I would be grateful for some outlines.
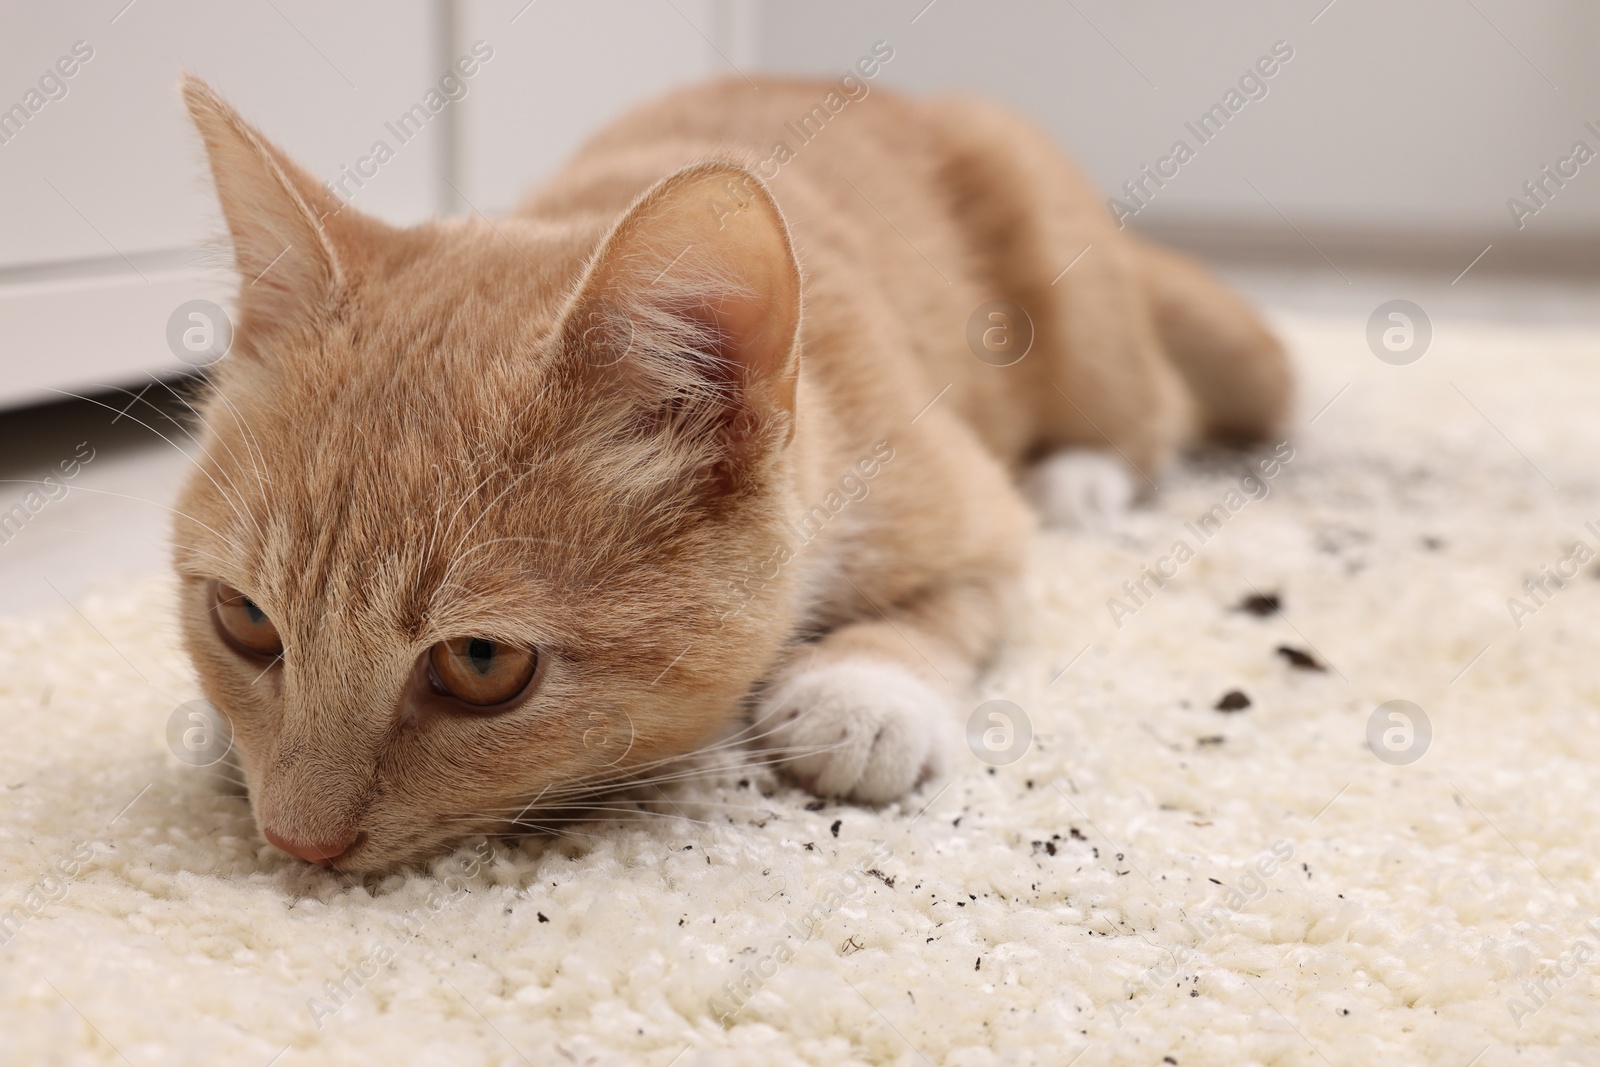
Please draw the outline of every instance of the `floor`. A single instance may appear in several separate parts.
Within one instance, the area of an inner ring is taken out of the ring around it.
[[[96,457],[74,482],[126,496],[73,491],[3,549],[8,587],[48,607],[0,623],[0,934],[0,1061],[119,1064],[404,1062],[650,1064],[1160,1064],[1431,1063],[1493,1067],[1589,1063],[1600,1044],[1600,792],[1600,682],[1591,668],[1600,597],[1593,561],[1600,553],[1600,335],[1586,289],[1542,284],[1335,274],[1238,272],[1236,279],[1276,316],[1300,370],[1301,415],[1273,476],[1256,456],[1211,454],[1177,465],[1116,530],[1036,537],[1012,640],[977,692],[959,697],[967,744],[949,735],[950,777],[882,810],[818,801],[737,751],[605,804],[592,824],[562,823],[564,836],[477,839],[425,870],[358,882],[292,860],[262,841],[228,763],[198,768],[182,750],[195,692],[172,619],[170,581],[87,584],[160,565],[161,508],[127,499],[168,493],[187,462],[167,446],[117,445],[145,432],[112,410],[12,424],[36,470],[93,436]],[[1364,337],[1372,310],[1397,297],[1421,304],[1434,329],[1428,353],[1408,367],[1378,361]],[[1014,729],[1009,748],[989,742],[997,703]]]
[[[18,504],[27,505],[31,490],[52,494],[21,526],[0,526],[0,614],[25,614],[52,603],[76,602],[89,590],[114,579],[148,574],[166,567],[171,502],[192,462],[182,448],[193,445],[183,426],[173,420],[186,411],[176,392],[166,384],[152,383],[125,391],[110,391],[41,407],[0,413],[0,518]],[[66,483],[68,492],[40,487],[39,481],[51,476]],[[64,478],[62,464],[81,460],[74,477]]]

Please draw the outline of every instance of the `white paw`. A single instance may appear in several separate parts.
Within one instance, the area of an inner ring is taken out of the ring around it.
[[[1134,496],[1134,484],[1123,460],[1103,453],[1083,450],[1064,450],[1047,457],[1026,473],[1022,487],[1047,525],[1096,529],[1107,529],[1129,509]]]
[[[924,780],[941,775],[944,764],[944,734],[953,716],[947,701],[938,691],[909,671],[893,664],[862,658],[798,670],[775,684],[756,711],[756,728],[765,746],[776,751],[781,766],[812,792],[870,803],[882,803],[902,797]]]

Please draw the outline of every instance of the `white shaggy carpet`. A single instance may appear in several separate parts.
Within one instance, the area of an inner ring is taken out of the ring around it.
[[[1019,637],[980,695],[1023,707],[1037,735],[1025,758],[995,770],[963,752],[953,781],[882,812],[815,803],[766,772],[737,770],[675,787],[656,811],[617,825],[580,825],[565,842],[495,842],[438,863],[435,876],[395,877],[364,887],[286,859],[257,837],[245,802],[169,754],[164,735],[170,710],[196,693],[175,642],[161,577],[0,625],[0,853],[8,918],[0,932],[0,1062],[156,1065],[363,1063],[708,1065],[713,1064],[1477,1064],[1593,1063],[1600,1054],[1600,789],[1600,675],[1595,669],[1600,592],[1593,570],[1529,603],[1523,582],[1600,539],[1595,460],[1600,453],[1600,342],[1578,328],[1503,329],[1439,322],[1429,355],[1407,368],[1379,363],[1356,325],[1301,316],[1282,321],[1305,374],[1295,459],[1118,628],[1106,604],[1240,482],[1240,459],[1188,463],[1114,535],[1042,535]],[[1395,698],[1415,702],[1431,722],[1431,746],[1410,765],[1380,761],[1366,740],[1373,709]],[[1250,594],[1279,594],[1282,615],[1231,610]],[[1305,652],[1329,670],[1294,667],[1279,645]],[[1236,689],[1251,706],[1229,713],[1213,706]],[[1538,608],[1514,624],[1509,597]]]

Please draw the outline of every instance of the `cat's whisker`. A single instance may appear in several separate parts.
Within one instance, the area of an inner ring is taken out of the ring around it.
[[[286,653],[290,650],[288,646],[285,646],[250,683],[252,687],[259,682],[272,668],[284,660]]]
[[[643,764],[635,765],[635,769],[647,767],[685,758],[690,755],[708,755],[743,747],[754,747],[755,743],[773,735],[786,726],[786,721],[771,721],[770,725],[751,721],[737,730],[711,743],[686,754],[665,757]]]
[[[194,516],[170,506],[147,498],[79,485],[73,485],[70,490],[74,492],[85,492],[124,499],[155,506],[193,522],[214,535],[236,551],[242,551],[241,547],[233,540]],[[21,484],[56,487],[37,479],[0,479],[0,484]]]
[[[241,778],[237,778],[219,773],[212,773],[209,777],[218,782],[223,782],[241,789],[248,789],[248,783]]]
[[[549,813],[572,810],[605,810],[624,811],[637,810],[637,804],[672,802],[660,800],[619,797],[614,797],[579,803],[561,803],[539,808],[540,818]],[[716,807],[774,815],[781,814],[778,810],[770,806],[755,805],[705,799],[689,798],[684,802],[700,806]],[[476,814],[502,817],[507,813],[521,812],[528,809],[514,805],[504,808],[488,808]],[[671,815],[667,813],[651,811],[656,815]]]
[[[600,795],[595,798],[578,801],[570,800],[546,805],[556,809],[579,803],[584,807],[617,806],[625,807],[642,803],[656,804],[663,801],[657,798],[632,795],[640,786],[610,794]],[[776,814],[778,809],[775,805],[737,800],[723,800],[699,796],[683,798],[686,802],[707,806],[753,811],[762,811]]]
[[[628,815],[647,815],[670,820],[674,822],[718,828],[739,824],[731,823],[718,823],[696,819],[677,813],[637,810],[606,815],[584,816],[540,811],[537,823],[510,819],[505,816],[472,813],[444,820],[446,825],[479,825],[486,820],[501,826],[522,829],[526,828],[553,831],[557,825],[577,825],[627,821]],[[577,835],[600,839],[600,834],[585,834]]]
[[[151,373],[147,375],[153,383],[161,385],[191,413],[200,426],[204,428],[211,439],[221,442],[236,467],[244,468],[243,464],[225,438],[221,437],[195,406],[166,380]],[[263,498],[268,495],[256,457],[252,454],[250,458],[250,469],[257,481],[258,488]],[[184,426],[185,434],[204,451],[206,447]],[[245,447],[249,452],[249,443],[245,441]],[[230,476],[230,484],[237,487]]]
[[[449,522],[446,527],[447,533],[454,528],[454,524],[463,509],[484,486],[498,474],[507,469],[502,465],[487,473],[469,492],[465,494],[452,514]]]
[[[750,740],[768,735],[772,731],[766,731],[751,738],[741,736],[754,726],[748,726],[720,740],[686,753],[665,756],[629,766],[628,773],[634,773],[651,768],[687,760],[692,757],[711,755],[747,746]],[[594,775],[573,777],[569,782],[580,782]],[[610,774],[610,768],[594,773],[601,775]]]
[[[588,546],[578,546],[571,543],[549,538],[525,536],[507,536],[481,542],[464,550],[455,557],[456,562],[475,552],[499,543],[512,542],[523,542],[547,544],[569,550],[586,551],[593,550]],[[449,578],[447,572],[445,578]]]
[[[475,529],[501,500],[525,479],[539,469],[536,464],[516,477],[487,505],[481,511],[464,533],[456,541],[457,546],[465,544]],[[453,528],[462,508],[487,482],[487,477],[458,507],[446,528],[447,533]],[[465,554],[458,551],[452,558],[450,565],[439,581],[447,581]]]
[[[244,773],[236,761],[237,751],[231,750],[215,763],[201,766],[185,766],[177,772],[180,776],[188,777],[197,775],[212,782],[223,783],[243,788],[249,786],[243,777]]]
[[[258,536],[265,537],[264,532],[255,516],[247,510],[242,510],[204,466],[182,447],[138,417],[117,409],[93,398],[65,390],[49,389],[49,391],[76,398],[115,413],[145,428],[171,446],[202,474],[217,490],[223,499],[240,519],[248,519],[256,528]]]
[[[721,752],[742,747],[757,747],[757,743],[766,738],[773,736],[785,726],[786,722],[774,721],[769,725],[752,722],[716,742],[697,750],[696,754],[707,754]]]
[[[427,561],[431,556],[439,531],[439,523],[443,508],[444,496],[444,478],[440,467],[436,462],[431,466],[436,476],[437,486],[436,503],[433,528],[422,552],[419,556],[416,583],[420,586],[422,581],[423,573]]]
[[[210,559],[221,565],[227,565],[233,561],[210,552],[193,544],[168,537],[156,538],[126,534],[119,531],[117,535],[120,539],[141,541],[141,543],[180,547],[196,556]],[[90,530],[61,526],[36,520],[29,526],[40,529],[71,533],[89,537],[105,536],[105,530]]]
[[[558,806],[560,802],[574,796],[589,796],[605,794],[627,789],[707,778],[712,776],[778,766],[811,756],[821,755],[844,747],[850,743],[847,739],[830,746],[799,746],[789,754],[743,762],[731,767],[688,767],[668,773],[642,778],[620,776],[612,779],[586,784],[569,785],[549,795],[549,803]]]
[[[196,557],[210,560],[222,567],[230,565],[235,561],[228,558],[209,551],[192,543],[179,541],[175,538],[150,538],[140,537],[139,540],[149,543],[161,544],[180,548]]]
[[[174,537],[144,537],[118,533],[117,537],[152,544],[180,547],[188,552],[194,553],[195,557],[213,561],[222,569],[235,561],[183,541],[179,541]],[[94,530],[78,530],[72,526],[57,526],[52,523],[42,523],[36,521],[28,524],[38,530],[52,530],[61,533],[81,534],[86,537],[101,537],[104,531]]]
[[[549,802],[554,803],[566,798],[577,796],[590,796],[651,783],[653,779],[649,777],[640,777],[636,772],[630,771],[597,773],[569,779],[558,789],[549,793]]]
[[[581,780],[571,780],[548,796],[552,804],[571,797],[591,796],[662,783],[708,778],[718,775],[741,773],[785,763],[819,751],[810,747],[791,756],[782,756],[741,762],[733,768],[725,767],[687,766],[671,768],[662,773],[646,776],[624,772],[605,777],[590,776]]]
[[[253,428],[244,420],[230,398],[220,389],[212,388],[209,394],[226,407],[238,428],[246,438],[246,446],[254,455],[254,462],[259,478],[263,478],[269,488],[273,484],[270,474],[265,471],[265,451],[261,447]]]
[[[173,418],[165,411],[145,396],[148,386],[136,393],[122,387],[112,386],[113,390],[131,397],[132,401],[128,407],[132,408],[132,404],[143,403],[159,415],[169,421],[181,431],[208,460],[215,466],[217,470],[227,481],[234,494],[242,500],[243,495],[238,486],[230,474],[218,460],[216,456],[181,422]],[[229,446],[228,452],[235,466],[242,466]],[[149,375],[152,383],[166,385],[163,381],[153,375]],[[183,398],[168,386],[168,391],[182,401]]]
[[[89,537],[103,536],[106,531],[85,530],[42,522],[36,520],[29,526],[37,529],[71,533]],[[179,543],[169,538],[155,538],[123,534],[119,532],[118,537],[127,540],[136,540],[144,543],[170,546]],[[189,544],[180,544],[184,549],[198,556],[203,556],[221,563],[230,562],[223,558]]]
[[[748,773],[757,770],[780,767],[808,757],[835,751],[849,742],[841,741],[829,746],[799,746],[793,749],[770,753],[758,758],[738,762],[730,766],[704,766],[691,764],[683,767],[668,768],[657,774],[614,779],[615,785],[602,782],[589,786],[579,786],[579,792],[587,790],[640,787],[674,782],[697,780],[727,775]]]
[[[450,590],[456,590],[466,594],[469,601],[473,600],[484,599],[485,595],[459,583],[448,580],[458,563],[468,555],[479,549],[506,542],[524,542],[549,544],[565,549],[573,549],[577,546],[547,538],[514,536],[498,538],[474,546],[453,559],[450,567],[434,588],[435,594]]]
[[[625,821],[635,816],[642,816],[671,822],[714,827],[741,826],[729,814],[722,814],[722,821],[717,821],[693,817],[682,810],[662,811],[645,808],[612,809],[606,808],[585,809],[581,806],[570,806],[550,811],[540,811],[536,817],[544,822],[602,822]],[[769,809],[753,809],[751,813],[769,820],[779,817],[780,813]]]
[[[494,822],[509,829],[499,831],[499,833],[507,835],[514,833],[526,834],[529,830],[563,838],[572,837],[581,837],[597,840],[603,840],[601,835],[576,831],[542,823],[522,822],[512,823],[502,819],[495,819]]]
[[[772,735],[778,726],[751,734],[757,724],[751,724],[722,740],[685,754],[667,756],[630,766],[624,773],[631,775],[665,766],[684,763],[694,758],[718,755],[737,750],[764,753],[769,756],[793,752],[793,758],[832,749],[815,746],[755,746],[753,742]],[[607,769],[567,780],[566,787],[583,787],[584,783],[594,781],[602,783],[615,780],[613,771]],[[750,761],[740,763],[743,767],[764,765]]]
[[[488,810],[497,817],[528,812],[537,804],[541,813],[578,807],[597,807],[610,804],[629,805],[641,802],[625,795],[630,791],[648,787],[656,787],[678,781],[685,781],[718,773],[742,773],[765,766],[775,765],[785,760],[763,760],[758,763],[742,764],[732,768],[697,768],[680,775],[664,775],[642,780],[621,780],[584,787],[573,787],[570,783],[559,790],[545,789],[529,803]],[[775,814],[771,806],[760,806],[721,801],[687,798],[684,802]],[[809,748],[802,754],[813,754],[818,750]]]
[[[487,599],[487,594],[481,593],[455,582],[449,582],[435,586],[434,594],[441,594],[447,590],[454,590],[465,594],[467,604],[476,600]]]

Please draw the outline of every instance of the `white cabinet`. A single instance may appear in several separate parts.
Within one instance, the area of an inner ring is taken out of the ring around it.
[[[461,192],[483,212],[505,211],[550,173],[607,119],[673,85],[733,70],[718,53],[737,47],[718,40],[727,34],[727,13],[709,0],[655,0],[643,3],[564,3],[559,0],[470,0],[462,6],[460,36],[466,40],[483,40],[493,45],[496,57],[481,72],[470,107],[462,109]]]
[[[467,211],[454,189],[487,213],[504,210],[608,116],[670,84],[727,69],[712,42],[728,35],[730,0],[612,0],[598,5],[571,0],[367,0],[335,4],[288,0],[220,4],[191,0],[108,0],[77,4],[6,4],[0,16],[0,407],[53,399],[52,390],[86,391],[185,368],[166,343],[167,318],[180,303],[202,296],[228,307],[235,284],[204,158],[176,90],[181,71],[196,72],[313,174],[342,185],[355,206],[396,223],[413,223],[441,211]],[[431,90],[452,100],[417,131],[403,120]],[[493,54],[467,79],[451,69],[479,43]],[[393,156],[378,167],[369,158],[380,140]]]

